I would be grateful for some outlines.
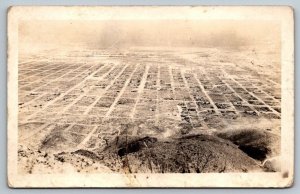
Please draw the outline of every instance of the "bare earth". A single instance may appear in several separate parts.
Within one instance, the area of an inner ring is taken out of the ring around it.
[[[19,64],[19,127],[18,131],[19,143],[19,164],[18,169],[20,173],[90,172],[98,173],[105,172],[116,172],[127,173],[148,172],[159,173],[170,172],[183,173],[277,171],[275,167],[265,162],[269,158],[280,156],[280,132],[281,106],[279,53],[273,53],[246,48],[237,51],[228,49],[206,48],[174,50],[170,49],[134,48],[125,51],[119,50],[101,50],[83,49],[74,49],[64,53],[53,50],[27,55],[20,55]]]

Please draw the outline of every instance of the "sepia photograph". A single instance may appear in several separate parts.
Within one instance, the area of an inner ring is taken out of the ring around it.
[[[35,6],[16,6],[8,9],[8,184],[12,187],[288,187],[293,183],[294,133],[294,55],[293,11],[290,7],[280,6],[145,6],[103,7],[73,6],[67,7]]]

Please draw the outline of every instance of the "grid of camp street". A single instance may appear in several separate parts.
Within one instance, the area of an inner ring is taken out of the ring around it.
[[[142,172],[237,172],[260,171],[277,171],[276,166],[265,160],[278,156],[280,148],[280,121],[281,115],[280,68],[277,64],[279,60],[279,54],[265,51],[252,50],[248,48],[238,50],[210,48],[192,50],[186,49],[166,49],[134,48],[126,50],[118,50],[84,49],[70,49],[63,53],[50,50],[32,55],[21,55],[19,59],[19,102],[18,134],[19,148],[19,172],[25,173],[82,172],[123,172],[127,173]]]

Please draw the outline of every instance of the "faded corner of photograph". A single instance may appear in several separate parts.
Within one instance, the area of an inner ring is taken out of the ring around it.
[[[271,20],[173,20],[23,20],[18,25],[18,50],[18,174],[97,173],[185,173],[276,172],[280,171],[281,103],[281,39],[280,24]]]

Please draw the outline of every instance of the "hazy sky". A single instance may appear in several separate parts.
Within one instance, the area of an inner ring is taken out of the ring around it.
[[[276,23],[259,21],[238,21],[232,20],[228,21],[214,20],[210,21],[196,20],[140,20],[130,21],[126,20],[122,21],[67,21],[34,21],[21,21],[19,27],[19,40],[20,48],[24,48],[49,47],[59,47],[65,45],[81,45],[90,46],[94,48],[112,48],[136,46],[165,46],[204,47],[208,46],[231,47],[238,47],[243,45],[256,44],[267,44],[271,42],[278,45],[280,41],[280,31],[279,27]]]

